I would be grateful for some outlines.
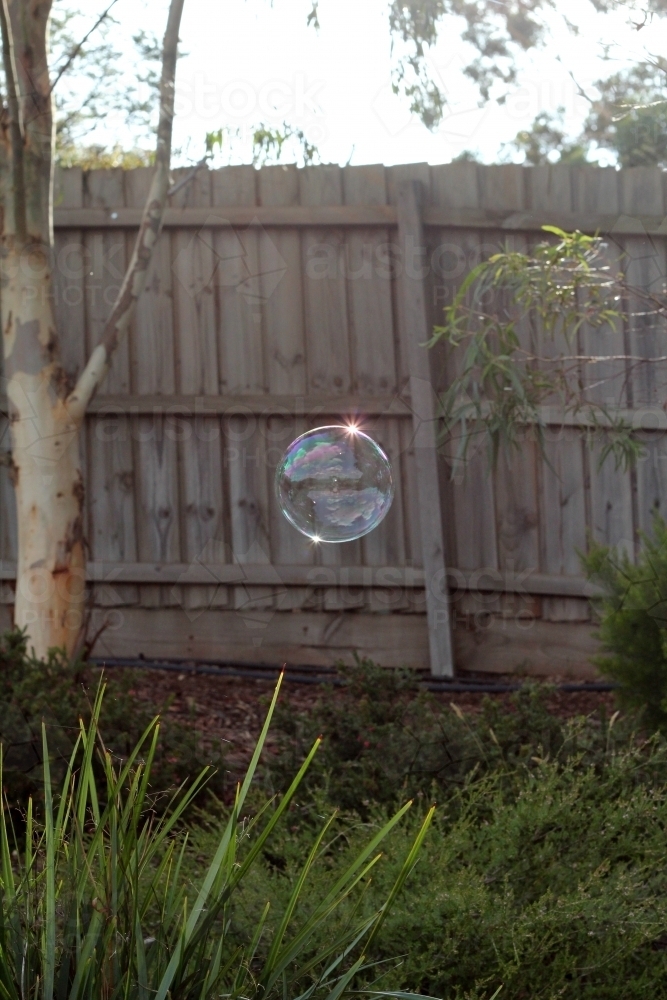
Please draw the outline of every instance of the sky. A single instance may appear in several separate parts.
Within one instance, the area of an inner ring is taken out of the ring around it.
[[[302,129],[308,139],[317,145],[323,162],[362,164],[366,163],[447,162],[465,150],[472,150],[487,163],[509,153],[502,148],[541,111],[565,108],[565,122],[573,136],[579,129],[589,107],[576,85],[591,93],[595,80],[643,57],[647,49],[664,52],[667,41],[667,19],[638,31],[627,25],[627,9],[608,16],[597,15],[585,0],[557,0],[556,10],[549,15],[552,32],[547,46],[521,57],[519,77],[502,107],[493,101],[480,109],[477,91],[461,72],[473,53],[460,39],[461,22],[453,17],[444,21],[438,43],[429,55],[432,73],[449,97],[450,105],[442,123],[432,133],[410,113],[408,100],[392,93],[391,76],[393,61],[387,16],[388,0],[319,0],[319,32],[306,24],[312,0],[186,0],[181,36],[186,55],[180,60],[177,83],[177,113],[174,136],[178,163],[194,162],[201,157],[206,133],[229,125],[242,135],[222,156],[243,161],[249,154],[249,142],[244,140],[258,124],[280,125],[283,121]],[[142,27],[161,35],[166,20],[167,0],[117,0],[114,12],[120,24],[114,31],[114,44],[126,48],[130,73],[131,35]],[[121,122],[110,119],[89,140],[109,145],[132,142]],[[107,2],[86,0],[86,17],[92,22]],[[565,17],[581,26],[578,38],[566,28]],[[610,59],[602,60],[606,43]]]

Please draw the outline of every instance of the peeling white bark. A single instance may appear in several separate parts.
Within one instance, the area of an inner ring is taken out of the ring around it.
[[[83,487],[80,462],[79,437],[81,419],[69,411],[60,388],[62,373],[57,363],[55,323],[50,294],[51,282],[50,247],[32,246],[30,259],[10,240],[5,240],[6,254],[2,264],[2,323],[4,356],[10,417],[12,457],[11,472],[14,481],[18,519],[18,559],[14,623],[27,630],[30,645],[41,659],[55,646],[74,651],[83,620],[85,568],[83,529]]]
[[[54,396],[52,389],[53,372],[46,368],[36,375],[17,373],[8,383],[12,425],[12,475],[14,480],[18,519],[18,558],[14,623],[28,631],[30,645],[38,657],[44,658],[52,647],[65,648],[69,655],[74,651],[83,624],[85,595],[85,559],[83,529],[83,484],[80,460],[79,437],[80,422],[73,419],[63,401]]]

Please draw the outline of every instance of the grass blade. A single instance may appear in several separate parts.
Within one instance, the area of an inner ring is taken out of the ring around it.
[[[185,948],[194,933],[219,872],[225,861],[231,838],[237,831],[229,822],[227,826],[183,931],[177,948],[170,961],[157,990],[155,1000],[165,1000],[175,977]],[[268,732],[277,701],[283,677],[281,672],[267,715],[266,719],[237,799],[237,810],[241,809],[254,776]]]
[[[42,741],[45,806],[45,839],[46,855],[45,876],[46,886],[44,935],[43,1000],[53,1000],[56,954],[55,875],[55,839],[52,790],[48,747],[45,724],[42,722]]]

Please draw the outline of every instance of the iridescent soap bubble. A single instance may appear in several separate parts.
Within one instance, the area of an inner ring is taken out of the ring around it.
[[[394,488],[389,460],[377,443],[354,426],[323,426],[303,434],[288,447],[276,471],[276,492],[282,512],[294,527],[315,541],[336,543],[350,541],[361,537],[376,528],[386,515],[393,500]]]

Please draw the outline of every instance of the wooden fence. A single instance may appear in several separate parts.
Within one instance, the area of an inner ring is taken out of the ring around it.
[[[456,166],[233,168],[200,173],[174,197],[135,324],[87,418],[85,456],[93,629],[107,621],[98,649],[109,655],[193,657],[252,662],[328,663],[360,652],[390,666],[404,663],[446,674],[454,668],[587,675],[595,643],[577,551],[586,547],[588,532],[633,554],[656,506],[664,508],[667,451],[660,366],[626,367],[613,356],[629,353],[646,358],[665,353],[658,333],[638,321],[631,330],[582,332],[581,352],[597,357],[590,392],[625,408],[647,442],[647,456],[632,473],[597,465],[576,423],[548,413],[547,461],[531,443],[491,473],[481,453],[452,483],[446,458],[435,450],[435,392],[449,377],[442,357],[421,347],[469,267],[508,241],[518,248],[537,238],[544,223],[607,233],[610,250],[645,288],[665,284],[666,175],[651,169],[544,168]],[[127,262],[149,180],[149,171],[72,171],[58,176],[56,218],[57,309],[68,372],[76,375],[99,336]],[[315,548],[289,526],[276,507],[272,484],[275,465],[290,440],[307,428],[358,416],[392,459],[398,487],[392,511],[379,529],[359,542]],[[5,469],[0,468],[0,625],[12,607],[16,538],[12,492]],[[0,398],[0,436],[7,429]]]

